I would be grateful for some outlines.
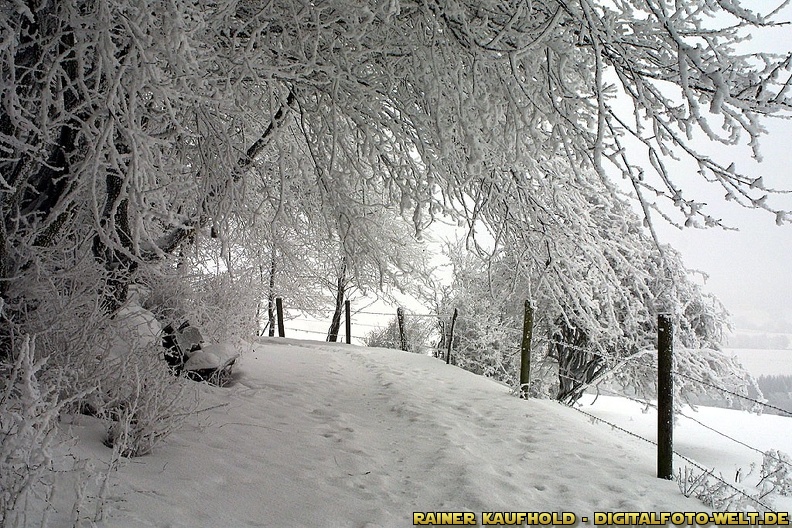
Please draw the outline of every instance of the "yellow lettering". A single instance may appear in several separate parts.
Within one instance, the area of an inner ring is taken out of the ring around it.
[[[413,525],[476,525],[476,518],[475,513],[471,512],[413,512]]]
[[[509,525],[514,525],[518,524],[517,520],[518,514],[514,512],[504,512],[503,515],[503,519],[502,524]]]
[[[577,518],[575,514],[570,512],[562,512],[560,521],[553,524],[570,525],[575,525],[577,522]]]
[[[502,520],[503,516],[502,512],[490,512],[482,514],[482,524],[487,525],[496,525],[503,524]]]
[[[716,524],[720,525],[721,524],[727,524],[728,522],[728,517],[726,512],[713,512],[712,517],[715,523]]]
[[[709,522],[710,518],[709,514],[702,512],[695,514],[696,525],[697,524],[703,526],[707,525]]]

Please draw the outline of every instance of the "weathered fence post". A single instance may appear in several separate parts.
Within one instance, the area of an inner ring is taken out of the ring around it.
[[[351,309],[350,300],[345,300],[345,321],[346,343],[351,345]]]
[[[452,317],[450,328],[450,333],[447,345],[446,363],[450,365],[451,350],[452,352],[453,337],[455,324],[458,314],[458,309],[455,307]]]
[[[407,351],[407,344],[405,332],[404,315],[404,309],[400,307],[397,310],[397,317],[400,336],[400,347],[402,351]]]
[[[275,299],[276,303],[277,320],[278,328],[278,333],[281,338],[285,337],[284,323],[283,308],[282,298],[279,297]]]
[[[673,323],[670,315],[661,313],[658,317],[658,421],[657,440],[658,444],[657,461],[657,478],[669,480],[673,479],[673,388],[672,369],[673,347]]]
[[[533,310],[529,300],[525,300],[525,304],[524,323],[521,347],[520,382],[520,398],[527,399],[529,395],[530,371],[531,342],[532,338]]]
[[[446,322],[439,317],[437,321],[439,332],[441,337],[440,340],[435,348],[434,353],[434,358],[442,358],[442,351],[447,348],[447,342],[448,336],[446,332]]]

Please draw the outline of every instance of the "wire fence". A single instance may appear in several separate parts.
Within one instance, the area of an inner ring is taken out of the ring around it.
[[[707,468],[690,458],[674,450],[672,454],[707,474],[738,494],[752,502],[760,506],[769,512],[776,513],[775,510],[758,498],[752,496],[727,481],[720,476],[714,474],[713,470]],[[578,412],[586,416],[595,423],[602,423],[609,426],[614,429],[657,447],[657,442],[646,438],[636,433],[602,418],[587,412],[575,406],[571,407]]]
[[[687,419],[712,432],[732,442],[742,446],[762,455],[770,458],[792,469],[792,464],[772,454],[755,447],[733,437],[683,412],[678,410],[676,414]],[[609,395],[626,399],[650,408],[657,409],[657,405],[649,400],[636,398],[625,394],[612,391],[606,388],[598,388],[599,391]],[[566,376],[559,375],[561,378]]]
[[[711,383],[698,379],[686,374],[674,371],[675,375],[701,384],[717,390],[740,398],[752,402],[756,405],[775,410],[790,416],[792,416],[792,411],[787,410],[768,403],[757,400],[746,395],[740,394]]]
[[[677,370],[672,370],[673,376],[750,402],[757,406],[773,410],[788,416],[792,416],[792,411],[768,403]],[[792,464],[768,451],[764,451],[744,441],[740,440],[678,409],[676,414],[729,441],[769,458],[786,467],[792,469]],[[580,353],[584,353],[590,358],[608,363],[625,358],[614,357],[593,346],[582,346],[561,340],[554,336],[544,341],[549,345],[560,347]],[[774,511],[768,505],[733,485],[692,459],[674,450],[673,455],[707,474],[738,494],[768,511]],[[513,327],[505,323],[458,315],[458,321],[474,323],[486,331],[501,331],[522,335],[524,330]],[[614,429],[656,446],[657,442],[583,410],[576,406],[571,407],[594,421],[603,423]],[[657,405],[648,400],[613,391],[603,385],[598,385],[596,391],[632,401],[656,409]],[[403,319],[432,319],[440,321],[451,321],[451,316],[435,313],[414,313],[402,311]],[[413,343],[412,349],[430,352],[437,357],[443,357],[447,354],[446,345],[433,346]],[[481,346],[480,340],[472,339],[463,333],[452,336],[460,347]],[[591,384],[574,376],[569,376],[559,371],[558,378],[571,382],[576,389],[581,391]],[[360,310],[351,313],[355,315],[386,316],[397,320],[397,313]],[[294,331],[328,337],[329,332],[305,328],[293,328]],[[379,324],[356,322],[353,327],[383,328],[392,323]],[[303,317],[292,317],[289,321],[320,323],[319,319]],[[443,342],[450,337],[446,335],[439,340]],[[341,326],[338,333],[339,338],[343,335]]]

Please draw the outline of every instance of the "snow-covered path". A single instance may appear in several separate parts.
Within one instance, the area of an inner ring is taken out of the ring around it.
[[[703,505],[680,495],[675,483],[654,479],[654,452],[649,445],[589,423],[575,411],[549,401],[520,401],[503,386],[428,357],[388,350],[281,340],[264,340],[242,359],[236,385],[223,389],[203,387],[198,414],[154,454],[125,463],[115,480],[106,527],[312,526],[412,526],[412,511],[492,511],[567,511],[582,516],[598,511],[706,511]]]

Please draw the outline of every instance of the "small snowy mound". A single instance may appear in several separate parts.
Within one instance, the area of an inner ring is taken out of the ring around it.
[[[110,334],[111,338],[108,354],[109,359],[121,359],[126,357],[130,352],[144,348],[159,347],[160,343],[161,326],[152,312],[144,308],[135,300],[130,300],[127,304],[119,309],[111,322]]]
[[[224,362],[215,354],[204,350],[194,351],[184,365],[184,370],[189,371],[194,371],[208,369],[216,369],[222,366]]]
[[[240,351],[238,347],[228,343],[206,343],[202,345],[201,350],[218,358],[222,362],[216,366],[219,366],[223,363],[240,355]]]

